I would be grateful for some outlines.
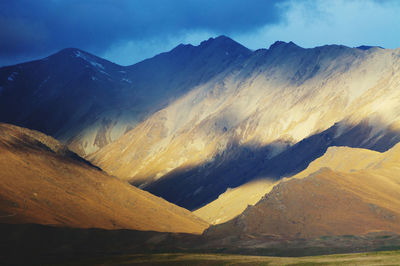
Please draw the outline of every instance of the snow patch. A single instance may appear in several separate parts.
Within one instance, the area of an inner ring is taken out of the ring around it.
[[[50,78],[50,76],[47,77],[47,78],[40,83],[37,89],[34,94],[37,94],[41,89],[46,82],[47,84],[47,82]]]
[[[81,52],[77,50],[77,51],[74,52],[75,56],[81,58],[89,63],[96,68],[102,73],[108,75],[110,75],[109,74],[103,71],[105,69],[103,65],[97,62],[91,58],[89,57],[91,56],[86,55]]]
[[[18,76],[18,72],[14,72],[8,77],[8,81],[14,81],[16,77],[17,74]]]
[[[91,76],[92,81],[98,80],[95,76]]]
[[[121,73],[126,74],[126,71],[121,71],[123,70],[119,71]]]
[[[104,66],[102,64],[92,61],[90,61],[90,64],[97,68],[103,69],[104,71]]]
[[[99,72],[105,75],[110,76],[110,74],[102,70],[99,70]],[[110,79],[109,78],[109,80],[110,80]]]

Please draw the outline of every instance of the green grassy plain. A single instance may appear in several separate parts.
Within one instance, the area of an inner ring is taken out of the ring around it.
[[[258,256],[233,255],[227,254],[193,254],[177,253],[159,254],[127,255],[104,258],[100,259],[86,260],[78,262],[71,262],[75,265],[207,265],[295,265],[400,265],[400,250],[398,251],[386,251],[362,253],[342,254],[301,257],[280,257]]]

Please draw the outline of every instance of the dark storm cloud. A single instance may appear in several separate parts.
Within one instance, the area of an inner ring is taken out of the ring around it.
[[[46,54],[65,47],[76,47],[100,54],[116,43],[127,40],[142,40],[148,38],[162,38],[186,31],[205,30],[219,34],[230,34],[250,31],[267,24],[275,23],[280,20],[282,9],[278,4],[283,1],[253,0],[146,0],[140,1],[130,0],[7,0],[0,3],[0,60],[11,60],[23,57],[29,57]]]

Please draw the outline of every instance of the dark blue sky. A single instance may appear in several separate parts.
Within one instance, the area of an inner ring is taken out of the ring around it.
[[[400,31],[400,1],[356,0],[302,0],[298,1],[284,0],[278,1],[270,0],[141,0],[5,0],[0,2],[0,66],[43,57],[66,47],[76,47],[98,55],[120,64],[127,65],[168,50],[181,43],[189,43],[196,44],[205,39],[223,34],[231,37],[252,49],[267,47],[276,40],[293,41],[303,47],[308,47],[336,43],[350,46],[367,45],[378,45],[388,48],[395,48],[400,46],[398,35]]]

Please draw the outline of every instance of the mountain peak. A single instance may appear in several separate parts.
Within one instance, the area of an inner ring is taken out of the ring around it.
[[[373,48],[385,49],[383,47],[379,46],[374,46],[360,45],[362,46],[354,47],[361,50],[369,50]]]
[[[77,48],[68,47],[70,48],[66,48],[62,49],[54,54],[52,55],[76,55],[78,53],[87,53]]]
[[[64,61],[67,60],[72,62],[76,62],[83,63],[86,65],[90,65],[101,71],[103,71],[106,65],[115,65],[114,63],[110,62],[107,60],[99,57],[88,52],[81,50],[77,48],[64,48],[58,52],[44,59],[45,60],[60,60]]]
[[[190,44],[181,44],[175,47],[172,51],[176,52],[183,51],[189,51],[193,49],[197,50],[201,50],[211,52],[222,52],[227,55],[247,55],[251,53],[251,50],[247,48],[239,43],[228,37],[223,35],[214,38],[212,37],[208,39],[201,42],[198,46],[194,46]]]
[[[280,41],[278,40],[269,47],[269,50],[278,49],[286,48],[284,49],[292,48],[290,49],[297,48],[301,48],[301,47],[295,44],[295,43],[291,41],[287,43],[288,42]]]
[[[222,51],[227,54],[248,54],[252,51],[239,43],[228,37],[223,35],[222,35],[215,38],[210,38],[200,43],[199,48],[206,49],[217,50]]]
[[[95,56],[89,53],[84,51],[77,48],[65,48],[51,55],[44,59],[53,59],[60,58],[58,59],[65,58],[63,59],[68,58],[95,58],[98,56]]]
[[[215,45],[228,45],[226,46],[234,45],[238,45],[242,46],[242,45],[228,37],[224,35],[220,35],[220,36],[214,38],[212,37],[205,41],[201,42],[200,46],[204,46]]]

